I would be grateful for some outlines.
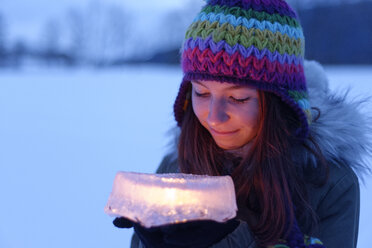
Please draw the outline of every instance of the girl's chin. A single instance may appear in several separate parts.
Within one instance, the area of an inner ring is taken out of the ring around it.
[[[227,152],[228,152],[235,155],[242,156],[249,150],[251,146],[251,142],[248,142],[248,143],[238,146],[235,144],[222,144],[216,143],[218,147],[219,147]]]
[[[227,151],[240,149],[240,146],[236,146],[235,144],[229,144],[216,142],[217,146],[221,148],[222,149]]]

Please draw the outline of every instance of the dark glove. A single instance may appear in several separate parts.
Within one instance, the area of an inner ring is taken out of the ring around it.
[[[146,228],[137,223],[131,221],[121,216],[113,221],[114,225],[120,228],[129,228],[133,226],[136,233],[144,245],[149,248],[166,248],[170,247],[175,248],[184,248],[188,247],[197,248],[203,248],[211,246],[221,240],[227,235],[235,230],[239,224],[239,220],[233,219],[223,223],[208,220],[185,222],[187,223],[173,224],[160,226],[158,227]]]

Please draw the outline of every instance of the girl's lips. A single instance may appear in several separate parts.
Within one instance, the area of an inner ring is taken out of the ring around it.
[[[239,130],[231,131],[218,131],[212,128],[210,128],[211,132],[218,135],[229,135],[237,132]]]

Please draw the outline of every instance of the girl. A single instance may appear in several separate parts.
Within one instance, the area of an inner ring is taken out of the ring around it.
[[[335,247],[351,248],[356,247],[358,231],[359,205],[359,185],[354,171],[361,172],[365,166],[362,159],[363,152],[370,150],[371,145],[366,136],[367,127],[365,118],[357,112],[358,103],[347,104],[344,99],[330,94],[320,66],[314,62],[304,62],[304,41],[303,32],[296,14],[284,0],[209,0],[187,31],[182,50],[182,65],[184,76],[174,106],[174,112],[180,131],[175,152],[165,157],[157,172],[162,173],[176,172],[215,175],[231,175],[235,184],[238,207],[237,218],[226,223],[198,222],[151,229],[146,229],[123,218],[115,219],[114,224],[120,227],[135,226],[135,234],[132,240],[132,247],[260,247]]]

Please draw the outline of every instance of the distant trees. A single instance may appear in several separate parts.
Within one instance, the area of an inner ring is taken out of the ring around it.
[[[93,0],[84,8],[75,7],[67,10],[63,18],[54,17],[47,20],[41,28],[38,42],[32,44],[22,39],[13,40],[7,47],[6,40],[6,30],[5,19],[0,12],[0,66],[12,66],[17,67],[22,66],[24,60],[27,58],[39,64],[48,65],[61,65],[68,66],[85,65],[104,66],[116,63],[126,60],[127,46],[128,38],[132,36],[133,31],[130,27],[132,20],[129,14],[122,5],[110,5],[101,0]]]
[[[336,5],[352,3],[365,2],[371,2],[372,0],[325,0],[286,0],[289,4],[297,10],[303,9],[307,9],[322,6],[332,6]]]
[[[162,20],[161,25],[161,29],[158,30],[164,34],[162,37],[167,39],[168,46],[179,48],[184,38],[185,31],[192,22],[196,15],[200,10],[201,5],[203,2],[199,0],[190,0],[186,2],[182,8],[176,9],[171,10],[165,14]]]
[[[82,38],[84,45],[83,53],[81,55],[85,61],[89,61],[97,65],[105,65],[124,58],[126,51],[126,43],[130,36],[130,29],[131,19],[128,14],[121,6],[111,5],[104,5],[98,1],[92,1],[86,12],[82,14],[83,16],[82,20],[83,22],[82,29],[83,36]]]
[[[341,64],[345,63],[352,64],[372,64],[372,30],[370,26],[372,22],[372,1],[360,1],[359,3],[330,6],[321,6],[311,9],[306,9],[299,11],[299,13],[306,39],[306,57],[309,59],[314,59],[326,64]]]
[[[10,53],[6,62],[7,65],[15,67],[19,67],[22,66],[23,60],[29,52],[29,49],[26,44],[23,40],[17,40],[14,44],[12,48],[9,53]]]
[[[6,49],[6,29],[5,20],[1,13],[0,14],[0,66],[4,65],[7,56]]]
[[[128,15],[124,10],[122,6],[108,5],[100,1],[96,0],[91,2],[85,9],[76,8],[72,8],[67,11],[64,19],[50,19],[45,25],[42,32],[41,48],[39,49],[39,55],[49,64],[61,63],[69,65],[90,64],[97,66],[103,66],[112,63],[117,60],[122,59],[125,55],[125,47],[130,19]]]
[[[102,0],[92,0],[87,6],[70,8],[66,12],[64,16],[51,18],[45,22],[41,29],[39,43],[33,44],[21,39],[9,41],[7,26],[4,15],[0,14],[0,66],[21,66],[27,58],[47,66],[54,65],[72,66],[91,65],[99,67],[141,62],[166,63],[179,63],[180,48],[187,28],[205,2],[201,0],[188,0],[181,7],[163,12],[163,17],[159,14],[150,16],[156,11],[149,11],[145,14],[132,11],[122,6],[110,4]],[[325,63],[372,63],[372,29],[368,26],[372,21],[372,0],[288,0],[298,11],[304,30],[306,38],[306,57]],[[332,5],[337,1],[359,1],[354,4]]]
[[[40,46],[37,50],[37,54],[43,61],[47,65],[61,64],[64,65],[71,65],[72,63],[71,55],[66,51],[63,50],[61,42],[62,42],[62,28],[59,20],[54,18],[47,20],[44,26],[42,32],[41,37]]]
[[[166,13],[161,20],[157,29],[158,34],[160,39],[157,51],[153,53],[151,58],[148,61],[156,63],[179,63],[180,59],[179,57],[180,53],[179,51],[181,47],[183,41],[185,37],[185,32],[199,11],[204,2],[199,0],[189,0],[184,2],[184,6],[180,7],[181,8],[171,10]]]
[[[74,61],[80,61],[81,64],[84,60],[85,47],[84,44],[85,32],[85,27],[84,16],[81,10],[76,8],[72,8],[74,9],[69,9],[66,15],[67,42],[66,47],[66,52],[70,54]]]
[[[60,49],[61,33],[61,28],[58,20],[54,19],[49,19],[45,24],[42,34],[42,43],[41,41],[42,46],[47,53],[51,53],[56,52]]]

